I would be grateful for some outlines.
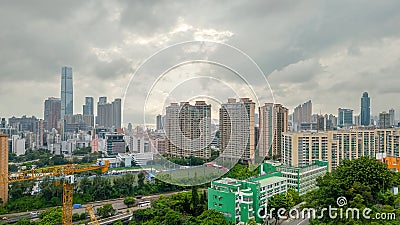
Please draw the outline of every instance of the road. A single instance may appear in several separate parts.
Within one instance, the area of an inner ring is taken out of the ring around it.
[[[304,218],[306,219],[300,218],[298,219],[289,219],[282,222],[281,225],[305,225],[309,224],[309,218]]]
[[[96,209],[104,205],[105,204],[112,204],[113,208],[117,210],[117,214],[119,212],[125,213],[128,208],[127,207],[123,202],[124,202],[124,198],[121,198],[117,199],[104,201],[100,201],[91,203],[84,205],[82,205],[82,208],[78,209],[73,209],[73,213],[81,213],[86,212],[86,207],[90,205],[93,205],[94,209]],[[178,193],[182,192],[181,190],[180,192],[176,192],[161,194],[158,195],[144,196],[140,199],[137,199],[136,202],[147,201],[151,201],[157,199],[162,195],[165,196],[169,196]],[[136,207],[132,208],[130,209],[136,209]]]
[[[126,205],[123,203],[124,199],[125,198],[117,198],[119,199],[106,200],[102,201],[98,201],[82,205],[82,208],[77,209],[73,209],[73,213],[82,213],[86,212],[86,206],[93,205],[95,210],[96,209],[106,204],[112,204],[112,205],[117,211],[117,213],[126,213],[128,209]],[[22,212],[20,213],[16,213],[0,215],[0,218],[6,217],[9,218],[8,223],[14,223],[20,220],[26,218],[31,218],[29,219],[37,218],[30,215],[30,212]],[[187,192],[185,191],[181,191],[177,192],[173,192],[155,195],[145,196],[144,195],[141,199],[137,199],[137,202],[146,201],[151,201],[160,198],[161,195],[164,196],[169,196],[178,193],[183,192]],[[134,208],[130,208],[130,212],[131,212],[140,208],[137,207],[132,207]],[[46,210],[48,209],[43,209],[39,210],[35,210],[40,213],[41,212]]]

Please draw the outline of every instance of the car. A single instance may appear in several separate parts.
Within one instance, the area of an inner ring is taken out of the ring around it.
[[[30,215],[33,216],[38,216],[39,212],[30,212]]]
[[[137,198],[135,199],[142,199],[143,196],[139,195],[135,197]]]
[[[2,221],[6,221],[10,220],[6,217],[1,218]]]
[[[143,207],[150,206],[151,202],[149,201],[145,201],[143,202],[139,202],[138,206],[141,207]]]

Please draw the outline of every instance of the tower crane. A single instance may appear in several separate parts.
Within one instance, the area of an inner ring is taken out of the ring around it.
[[[89,216],[91,220],[92,225],[99,225],[99,223],[95,215],[95,214],[94,210],[93,205],[90,205],[86,207],[87,212],[88,210]]]
[[[72,225],[73,194],[75,179],[74,174],[89,171],[99,170],[103,173],[107,172],[110,164],[110,162],[106,160],[93,165],[83,164],[70,164],[43,168],[28,170],[22,170],[18,172],[8,174],[7,184],[10,183],[33,180],[42,178],[47,177],[57,177],[64,178],[63,186],[62,213],[62,225]],[[98,224],[97,220],[94,214],[93,207],[87,207],[87,208],[93,225]]]

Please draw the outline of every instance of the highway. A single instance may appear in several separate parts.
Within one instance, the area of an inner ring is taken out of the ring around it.
[[[117,210],[116,213],[122,214],[123,215],[118,215],[116,216],[117,220],[124,218],[125,215],[128,209],[126,205],[122,202],[124,202],[124,198],[120,198],[116,199],[100,201],[96,201],[81,206],[83,207],[78,209],[73,209],[73,213],[82,213],[86,212],[86,206],[93,205],[94,209],[96,209],[106,204],[112,204],[113,208]],[[22,219],[28,218],[31,219],[35,219],[38,217],[36,216],[32,216],[31,217],[30,212],[23,212],[19,213],[16,213],[0,215],[0,218],[6,217],[10,219],[9,220],[4,222],[10,223],[14,223]],[[144,196],[140,199],[135,200],[137,203],[143,201],[151,201],[160,198],[161,194],[163,196],[168,196],[182,192],[187,192],[185,191],[179,191],[177,192],[173,192],[160,194],[156,195]],[[131,212],[141,208],[139,207],[131,207],[133,208],[129,208],[130,212]],[[46,210],[48,209],[43,209],[39,210],[34,210],[40,213],[41,212]],[[147,208],[145,207],[140,207],[143,208]],[[106,224],[106,222],[103,223]]]

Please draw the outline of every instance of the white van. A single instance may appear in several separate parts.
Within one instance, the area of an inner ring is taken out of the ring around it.
[[[138,206],[141,207],[143,207],[150,206],[151,202],[149,201],[142,201],[144,202],[139,202]]]

